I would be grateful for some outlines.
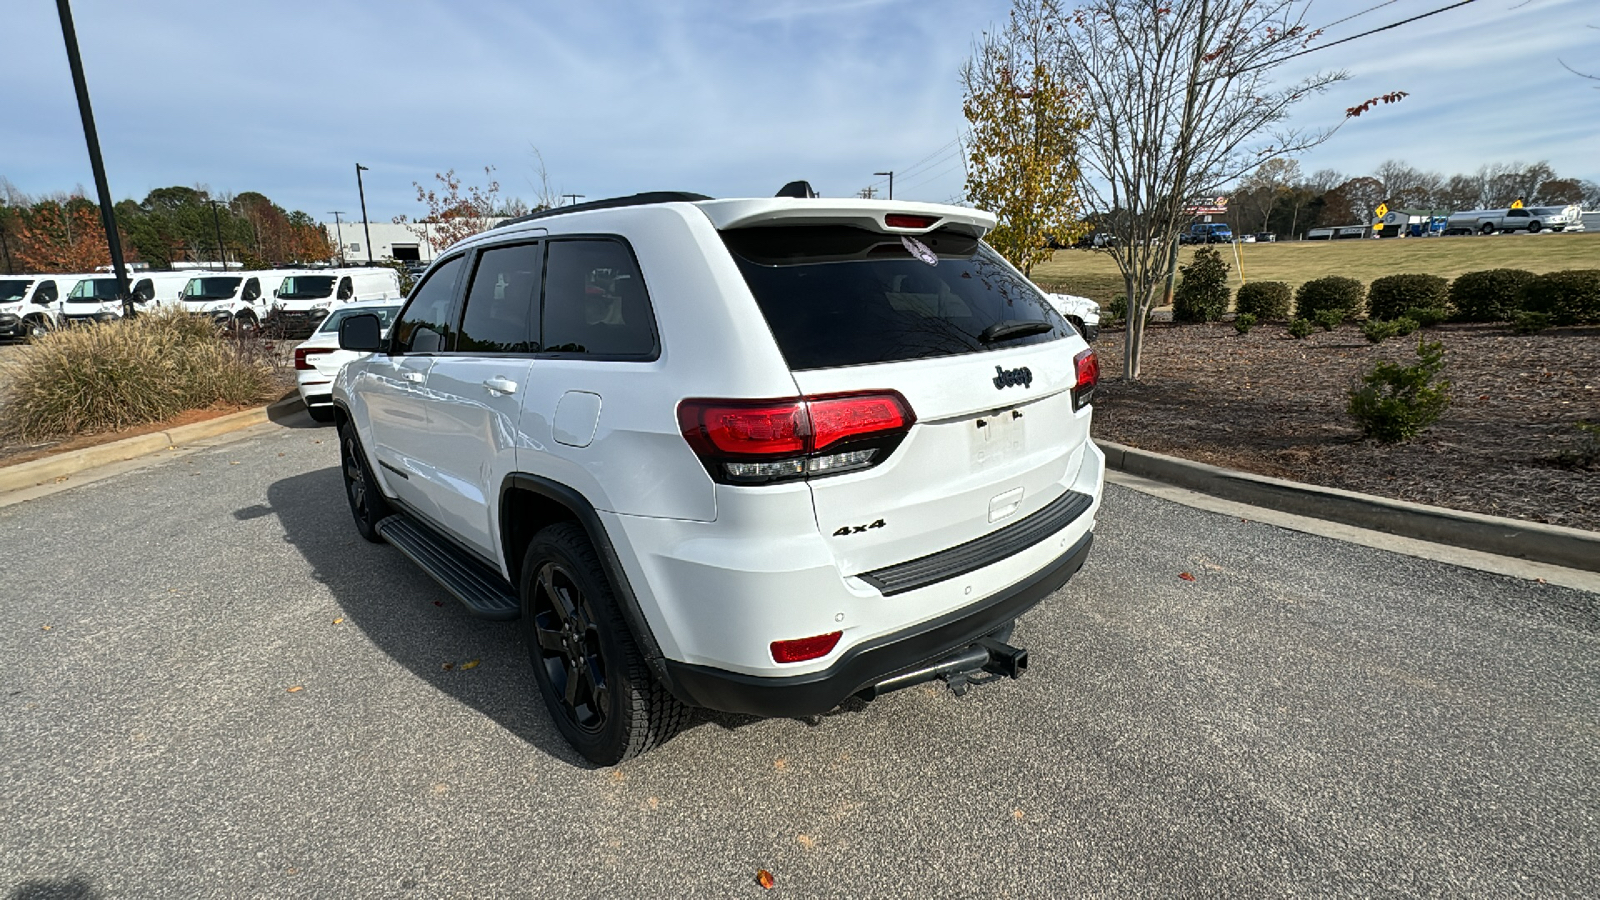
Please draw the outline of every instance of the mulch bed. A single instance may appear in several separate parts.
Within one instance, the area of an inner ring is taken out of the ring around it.
[[[1098,437],[1152,451],[1254,473],[1468,511],[1600,531],[1600,465],[1562,460],[1586,446],[1578,421],[1600,422],[1600,328],[1556,328],[1534,336],[1516,335],[1504,326],[1448,325],[1424,331],[1425,338],[1444,342],[1453,403],[1442,419],[1410,444],[1388,446],[1364,439],[1345,411],[1346,395],[1358,376],[1377,359],[1414,363],[1417,335],[1371,345],[1353,325],[1295,341],[1281,325],[1260,326],[1242,337],[1229,325],[1151,325],[1147,330],[1140,381],[1121,379],[1124,334],[1106,331],[1096,343],[1103,379],[1096,396],[1094,432]]]

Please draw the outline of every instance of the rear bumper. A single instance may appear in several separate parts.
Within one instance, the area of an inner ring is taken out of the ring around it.
[[[788,717],[818,714],[832,709],[851,696],[899,672],[915,668],[950,651],[972,643],[1023,614],[1065,584],[1082,567],[1092,543],[1094,533],[1088,532],[1054,561],[1018,583],[974,605],[853,647],[826,670],[787,677],[762,677],[665,659],[668,686],[679,699],[692,705],[725,712],[771,717]]]

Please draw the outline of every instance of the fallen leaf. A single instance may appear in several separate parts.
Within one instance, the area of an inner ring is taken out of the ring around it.
[[[454,663],[447,662],[447,663],[442,664],[442,670],[448,671],[454,669]]]
[[[469,670],[478,666],[480,662],[477,658],[464,663],[459,667],[463,670]]]
[[[238,465],[241,464],[237,461],[230,461],[229,465]]]
[[[647,803],[650,809],[657,809],[659,806],[659,799],[655,797],[647,797]]]
[[[769,890],[773,889],[775,882],[774,877],[770,871],[762,869],[757,872],[756,879],[757,883],[764,889]]]
[[[344,619],[343,617],[340,617],[332,620],[332,624],[338,625],[343,623]]]
[[[442,601],[433,601],[433,604],[436,606],[442,607],[443,605]]]
[[[774,761],[774,766],[775,770],[781,771],[786,768],[786,759],[782,758],[779,758]]]
[[[48,625],[43,625],[41,630],[48,631],[52,630],[52,626]]]
[[[805,850],[812,850],[815,846],[815,840],[806,834],[801,834],[797,836],[797,841]]]
[[[1019,808],[1012,810],[1012,816],[1014,820],[1021,821],[1024,817],[1023,811]]]
[[[295,693],[303,691],[303,686],[295,685],[287,688],[287,692],[291,693]]]
[[[1542,584],[1548,584],[1547,580],[1543,578],[1537,578],[1535,583]],[[46,626],[47,631],[49,626]]]
[[[1196,581],[1195,576],[1188,572],[1181,572],[1178,577],[1183,580],[1192,582]]]

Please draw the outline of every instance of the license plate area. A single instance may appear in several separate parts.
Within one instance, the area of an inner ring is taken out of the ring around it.
[[[1019,409],[1006,409],[976,417],[968,422],[971,467],[974,471],[997,467],[1022,457],[1026,451],[1026,414]]]

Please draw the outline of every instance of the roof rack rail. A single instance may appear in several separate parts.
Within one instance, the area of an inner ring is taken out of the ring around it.
[[[509,219],[498,224],[493,228],[502,228],[516,224],[567,213],[643,205],[677,202],[695,202],[714,199],[706,195],[691,192],[657,191],[599,200],[548,209]]]

